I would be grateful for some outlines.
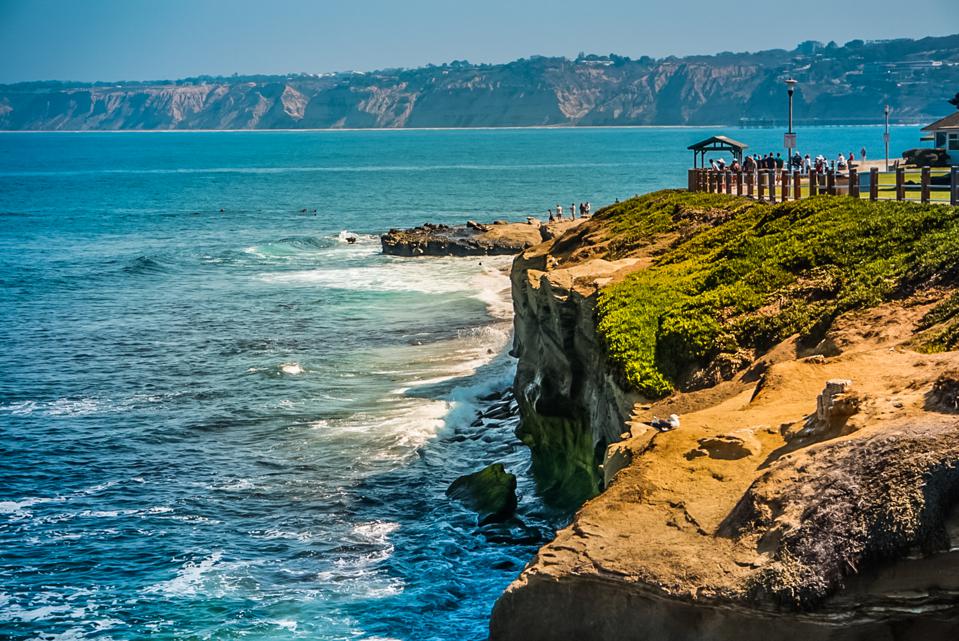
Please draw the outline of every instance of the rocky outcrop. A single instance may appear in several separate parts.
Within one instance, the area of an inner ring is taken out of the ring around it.
[[[512,516],[517,507],[516,484],[516,476],[507,472],[502,464],[495,463],[475,473],[459,477],[447,489],[447,496],[464,504],[468,509],[477,512],[480,526],[505,520]]]
[[[491,624],[491,640],[584,639],[622,640],[697,639],[947,639],[959,629],[959,483],[959,419],[948,409],[924,411],[925,404],[949,393],[937,373],[959,362],[956,353],[924,355],[881,347],[834,356],[823,363],[787,360],[770,364],[761,384],[740,379],[723,384],[723,390],[708,390],[654,403],[642,415],[683,410],[682,428],[663,434],[634,419],[622,440],[611,445],[605,458],[608,488],[582,508],[571,524],[547,544],[496,605]],[[793,441],[777,426],[806,425],[817,420],[817,392],[828,380],[850,378],[855,371],[861,404],[854,415],[843,409],[849,386],[827,393],[826,426],[837,416],[852,424],[841,431],[812,431]],[[542,612],[551,613],[545,627]]]
[[[422,226],[406,230],[392,229],[381,237],[383,254],[412,257],[417,256],[459,256],[514,255],[541,242],[545,234],[554,233],[571,225],[572,221],[543,224],[532,218],[526,223],[512,223],[497,221],[491,224],[484,224],[468,221],[462,227],[428,223]]]
[[[514,391],[523,417],[517,434],[532,448],[534,468],[547,499],[589,497],[566,528],[542,549],[495,605],[490,627],[490,641],[574,639],[584,640],[901,640],[952,639],[959,629],[959,353],[915,337],[937,335],[928,325],[948,317],[948,295],[931,289],[836,315],[809,340],[793,335],[761,352],[741,352],[745,362],[726,373],[658,400],[637,397],[611,367],[597,329],[597,300],[604,288],[652,266],[690,234],[631,239],[628,251],[608,231],[620,223],[601,212],[596,221],[587,222],[517,256],[512,273],[518,365]],[[653,416],[682,415],[680,428],[662,432],[650,426]],[[761,309],[766,318],[782,309],[782,299]],[[645,218],[636,227],[654,228]]]

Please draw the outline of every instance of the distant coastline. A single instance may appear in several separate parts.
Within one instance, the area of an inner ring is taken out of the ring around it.
[[[0,130],[347,130],[632,126],[736,126],[754,128],[785,126],[787,118],[784,78],[796,79],[794,124],[804,126],[881,123],[885,104],[890,106],[892,123],[930,122],[949,113],[948,99],[959,85],[959,33],[955,36],[837,44],[807,41],[788,51],[783,49],[698,56],[632,59],[626,56],[583,54],[575,59],[535,56],[495,65],[460,61],[411,69],[388,69],[366,73],[300,74],[221,77],[203,76],[173,81],[94,83],[43,81],[0,85]]]
[[[405,132],[428,131],[486,131],[509,130],[670,130],[688,129],[703,130],[722,128],[729,129],[737,129],[737,125],[725,124],[707,124],[705,125],[560,125],[538,126],[497,126],[475,127],[424,127],[414,128],[392,127],[366,128],[326,128],[298,129],[294,128],[274,129],[81,129],[74,130],[38,129],[29,130],[0,129],[0,134],[120,134],[155,133],[159,134],[176,133],[315,133],[338,132]],[[814,125],[797,125],[795,129],[812,128],[835,128],[840,129],[854,127],[881,127],[882,123],[848,123],[844,124]],[[924,121],[889,124],[891,128],[908,128],[922,126]],[[750,127],[757,130],[774,129],[774,127]]]

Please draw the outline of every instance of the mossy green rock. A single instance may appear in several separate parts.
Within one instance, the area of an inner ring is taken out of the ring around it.
[[[502,464],[497,463],[488,466],[479,472],[459,477],[447,489],[447,496],[462,503],[468,508],[478,513],[480,525],[507,520],[515,512],[517,504],[515,475],[507,472]]]

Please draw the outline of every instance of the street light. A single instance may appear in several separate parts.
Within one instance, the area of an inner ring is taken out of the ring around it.
[[[885,150],[885,171],[889,172],[889,144],[890,140],[889,127],[889,120],[890,108],[887,103],[884,108],[885,122],[884,142]]]
[[[789,78],[785,80],[787,86],[788,100],[788,130],[784,141],[784,145],[787,149],[787,166],[792,172],[792,151],[796,144],[796,137],[793,131],[793,98],[795,86],[797,83],[796,79]]]

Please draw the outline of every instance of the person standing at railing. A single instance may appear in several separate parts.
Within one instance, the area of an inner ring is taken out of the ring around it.
[[[743,168],[746,173],[750,173],[754,172],[756,168],[756,164],[754,158],[751,156],[747,155],[743,163]]]
[[[809,175],[812,168],[812,163],[810,155],[806,154],[803,160],[802,171],[804,175]]]

